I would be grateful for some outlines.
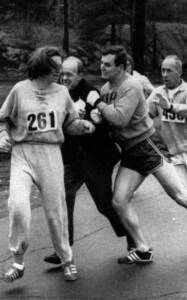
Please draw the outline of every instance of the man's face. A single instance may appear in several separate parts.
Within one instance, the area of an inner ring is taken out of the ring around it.
[[[172,58],[167,58],[162,62],[161,71],[163,82],[167,88],[172,89],[176,88],[179,84],[180,82],[180,78],[181,76],[179,68],[177,68],[175,60]]]
[[[102,78],[110,81],[114,79],[118,74],[120,70],[120,67],[115,65],[115,55],[109,54],[105,55],[104,54],[101,58],[101,62],[100,66],[101,72],[101,76]]]
[[[69,89],[67,90],[71,90],[75,88],[79,82],[81,78],[80,74],[78,74],[77,65],[78,64],[74,61],[68,60],[66,61],[64,61],[62,65],[62,83]]]
[[[52,58],[51,56],[51,61],[52,59],[55,64],[53,65],[56,67],[51,68],[51,75],[52,81],[58,82],[57,81],[59,77],[59,75],[62,65],[62,60],[60,56],[53,56]]]

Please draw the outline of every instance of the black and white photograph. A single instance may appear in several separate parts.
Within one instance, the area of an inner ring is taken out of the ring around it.
[[[187,300],[187,0],[87,0],[0,0],[0,300],[166,300]]]

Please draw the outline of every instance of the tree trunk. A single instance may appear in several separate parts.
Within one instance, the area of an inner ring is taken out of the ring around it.
[[[116,44],[116,25],[115,24],[111,24],[111,44],[114,45]]]
[[[131,23],[132,29],[131,28],[132,38],[132,52],[135,64],[135,68],[141,73],[145,72],[144,71],[144,61],[145,41],[145,16],[146,0],[132,0],[132,25]]]
[[[152,67],[154,71],[157,67],[157,42],[156,29],[156,25],[154,21],[152,25],[153,41],[153,52]]]
[[[68,12],[69,14],[68,5],[68,0],[63,0],[64,12],[64,32],[63,47],[64,50],[67,55],[69,54],[69,27]]]

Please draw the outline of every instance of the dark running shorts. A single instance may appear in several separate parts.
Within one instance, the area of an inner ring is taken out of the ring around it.
[[[146,176],[154,172],[158,168],[163,165],[163,159],[167,160],[167,158],[162,154],[160,149],[159,148],[159,143],[155,142],[153,142],[154,138],[154,133],[153,135],[148,138],[147,138],[133,147],[129,149],[125,150],[125,149],[122,150],[121,159],[121,166],[124,167],[134,170],[141,174],[141,175]]]

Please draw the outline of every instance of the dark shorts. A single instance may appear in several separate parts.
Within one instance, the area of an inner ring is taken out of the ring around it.
[[[133,147],[129,149],[125,150],[125,149],[122,150],[121,159],[121,166],[131,169],[138,172],[139,173],[144,176],[146,176],[152,173],[163,164],[163,159],[167,160],[167,158],[162,154],[159,143],[155,142],[153,142],[154,138],[154,133],[153,135],[148,138],[147,138]]]

